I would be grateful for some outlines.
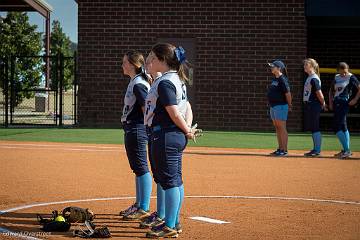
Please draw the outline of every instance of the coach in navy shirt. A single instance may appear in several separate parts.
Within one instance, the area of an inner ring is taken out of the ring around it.
[[[292,99],[290,91],[290,88],[287,77],[287,72],[285,64],[281,60],[277,60],[273,62],[268,64],[274,77],[268,89],[267,95],[270,108],[270,115],[274,126],[276,130],[277,137],[278,143],[278,149],[270,154],[277,156],[283,156],[287,155],[288,135],[286,127],[286,123],[288,115],[289,107],[291,110]]]

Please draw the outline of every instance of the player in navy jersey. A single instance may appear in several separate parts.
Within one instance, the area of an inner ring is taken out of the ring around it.
[[[124,100],[123,114],[122,115],[121,120],[125,134],[124,135],[124,139],[126,151],[130,166],[135,175],[136,197],[136,202],[127,209],[120,212],[120,214],[124,220],[140,220],[148,216],[149,216],[149,207],[152,188],[152,179],[148,167],[146,145],[147,147],[148,138],[144,124],[144,113],[145,99],[150,88],[144,68],[144,58],[142,54],[136,51],[130,51],[124,55],[122,66],[124,74],[131,78],[127,88]]]
[[[157,227],[163,224],[164,223],[165,213],[165,192],[164,190],[161,186],[158,179],[157,175],[155,159],[152,156],[151,151],[152,147],[151,134],[151,129],[147,126],[146,125],[149,139],[148,143],[150,166],[151,166],[151,170],[153,174],[153,178],[157,186],[156,193],[157,191],[157,207],[156,211],[151,213],[148,217],[144,218],[140,223],[139,227],[142,228],[152,228]],[[145,65],[146,71],[151,77],[152,79],[152,83],[154,83],[162,75],[161,72],[157,72],[153,70],[151,62],[147,61],[146,61]]]
[[[329,94],[329,109],[334,111],[334,130],[342,146],[342,149],[339,153],[335,154],[336,157],[347,158],[351,156],[352,154],[350,150],[350,135],[347,127],[347,123],[346,116],[348,113],[350,106],[354,106],[357,102],[360,97],[360,84],[358,80],[355,76],[349,72],[349,68],[348,64],[344,62],[340,62],[337,67],[338,73],[335,77],[330,89]],[[355,95],[353,99],[350,98]]]
[[[191,127],[191,123],[187,119],[189,107],[185,82],[187,79],[184,68],[186,63],[185,50],[181,47],[176,47],[170,44],[164,43],[155,45],[148,56],[147,61],[152,64],[153,72],[161,72],[162,76],[154,81],[152,85],[146,100],[145,124],[151,128],[151,153],[156,166],[156,172],[158,180],[161,186],[165,191],[165,223],[153,229],[145,235],[150,238],[169,237],[177,237],[182,228],[179,225],[179,216],[184,195],[184,191],[182,175],[182,153],[187,144],[187,139],[194,139],[195,129]]]
[[[285,64],[281,60],[277,60],[273,62],[268,64],[274,77],[272,80],[271,85],[269,86],[267,95],[270,106],[270,113],[273,124],[276,130],[278,145],[278,149],[270,154],[277,156],[284,156],[288,154],[288,148],[287,150],[288,140],[288,134],[286,128],[286,124],[289,108],[291,111],[292,104],[292,100],[289,83],[287,77],[287,72]]]
[[[148,217],[143,220],[140,224],[140,228],[159,228],[159,226],[164,224],[165,214],[165,192],[161,186],[158,180],[156,169],[156,159],[151,158],[151,135],[149,138],[149,152],[151,168],[153,175],[154,180],[157,185],[157,210]],[[151,61],[147,57],[146,66],[146,72],[152,76],[153,82],[156,82],[158,78],[162,75],[160,72],[154,72]],[[191,126],[193,119],[192,111],[191,106],[189,102],[187,102],[187,106],[185,119],[188,126]],[[176,220],[176,228],[179,234],[182,231],[180,221],[179,214]],[[156,85],[151,85],[154,86]]]
[[[304,130],[312,132],[313,145],[313,149],[311,151],[304,154],[305,156],[316,157],[320,155],[321,149],[322,136],[321,136],[319,123],[320,119],[320,114],[322,110],[326,108],[325,102],[323,94],[321,90],[321,83],[319,71],[319,66],[315,59],[310,58],[304,59],[304,71],[308,75],[305,81],[304,86],[303,98],[304,106]]]

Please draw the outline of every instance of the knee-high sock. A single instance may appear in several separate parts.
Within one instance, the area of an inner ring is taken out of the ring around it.
[[[347,148],[346,143],[346,137],[345,133],[341,130],[339,130],[336,134],[337,138],[338,136],[339,141],[342,146],[343,150],[346,151],[346,146]]]
[[[344,150],[346,151],[350,150],[350,135],[348,130],[344,131],[344,133],[346,137],[346,148]]]
[[[152,188],[152,178],[150,173],[148,172],[137,178],[138,179],[140,188],[139,194],[140,192],[140,208],[145,211],[147,211],[149,210],[150,200]]]
[[[180,194],[179,187],[175,187],[165,190],[165,222],[166,226],[171,228],[174,229],[175,227],[175,223],[177,215],[180,202]]]
[[[141,200],[140,197],[140,189],[139,180],[137,176],[135,176],[135,180],[136,192],[136,200],[135,204],[138,208],[140,205]]]
[[[315,148],[315,143],[314,134],[312,133],[313,147],[313,151]]]
[[[164,219],[165,217],[165,192],[159,183],[157,185],[157,210],[158,216],[159,218]]]
[[[313,140],[314,144],[314,150],[319,153],[320,151],[321,153],[321,145],[322,139],[321,134],[319,131],[317,132],[312,133]]]
[[[180,223],[180,214],[182,205],[184,198],[184,185],[181,185],[179,188],[180,197],[180,201],[179,205],[176,219],[175,224],[176,225]]]

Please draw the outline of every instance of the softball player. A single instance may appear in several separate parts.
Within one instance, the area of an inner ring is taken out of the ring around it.
[[[124,74],[130,76],[131,79],[128,85],[124,100],[124,104],[123,113],[121,119],[125,133],[124,138],[126,151],[130,166],[136,176],[135,178],[136,186],[136,202],[126,210],[120,212],[120,214],[124,220],[137,220],[142,219],[148,216],[151,192],[152,190],[152,178],[149,172],[147,160],[147,153],[146,149],[148,138],[145,125],[144,127],[144,111],[145,99],[148,93],[150,86],[147,80],[147,76],[144,69],[144,58],[142,54],[136,51],[129,51],[123,58],[122,66]]]
[[[350,150],[350,135],[347,126],[346,116],[349,110],[349,106],[354,106],[357,102],[360,97],[360,84],[358,80],[354,75],[349,72],[349,68],[348,64],[344,62],[340,62],[337,69],[339,74],[336,75],[329,92],[329,109],[334,111],[334,130],[341,144],[343,149],[339,153],[335,154],[336,157],[345,158],[350,157],[352,154]],[[354,98],[350,99],[353,89],[356,89],[356,94]]]
[[[321,90],[321,81],[319,75],[319,65],[314,59],[308,58],[304,60],[304,72],[308,74],[308,76],[305,81],[304,88],[303,96],[304,108],[304,130],[312,132],[313,145],[313,149],[311,151],[304,154],[306,156],[315,157],[320,155],[321,149],[321,143],[322,139],[320,131],[319,123],[320,119],[320,112],[326,108],[325,102],[323,94]]]
[[[156,170],[156,160],[151,157],[151,136],[149,136],[149,153],[151,168],[153,175],[154,180],[157,185],[157,211],[153,212],[150,216],[145,218],[140,224],[140,228],[159,228],[159,226],[164,224],[165,212],[165,193],[163,189],[158,181]],[[161,76],[161,72],[153,72],[152,63],[146,60],[146,72],[150,74],[155,82]],[[189,102],[187,102],[188,106],[187,107],[185,120],[186,120],[188,126],[192,126],[193,116],[191,106]],[[180,211],[176,220],[176,228],[179,234],[182,231],[181,226],[179,221],[179,217]]]
[[[165,43],[155,45],[149,55],[147,61],[152,64],[153,71],[162,73],[162,76],[154,82],[149,92],[146,103],[145,124],[150,127],[152,132],[151,137],[152,146],[151,153],[156,165],[156,171],[159,182],[161,186],[165,191],[165,223],[147,233],[147,237],[151,238],[166,237],[177,237],[182,228],[179,225],[179,217],[184,195],[184,190],[182,178],[182,153],[187,144],[187,139],[193,139],[195,131],[185,120],[189,106],[187,98],[186,86],[184,82],[187,78],[184,72],[185,58],[185,50],[181,47],[174,47],[173,45]]]
[[[270,112],[271,118],[275,127],[277,136],[278,144],[278,149],[270,154],[277,156],[284,156],[288,154],[287,148],[288,142],[288,134],[286,128],[286,123],[288,115],[289,107],[291,110],[292,103],[292,99],[290,91],[290,88],[287,77],[287,72],[285,64],[281,60],[277,60],[273,62],[267,64],[270,66],[272,74],[275,76],[272,80],[272,82],[268,89],[267,95],[270,106]]]
[[[157,186],[157,210],[144,219],[140,222],[140,228],[150,228],[157,227],[163,224],[164,223],[165,213],[165,192],[163,188],[162,188],[160,184],[157,176],[155,159],[152,157],[151,150],[152,146],[151,137],[151,129],[147,126],[149,140],[148,143],[149,155],[151,170],[153,174],[153,178]],[[153,79],[153,83],[157,81],[160,76],[161,78],[161,72],[157,72],[153,71],[152,65],[150,61],[146,61],[146,72],[151,75],[152,79]],[[146,98],[145,102],[149,101]],[[153,84],[152,87],[154,86]],[[151,92],[151,87],[150,90]]]

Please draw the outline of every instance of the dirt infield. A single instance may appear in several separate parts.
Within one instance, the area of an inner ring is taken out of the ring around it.
[[[360,152],[355,153],[352,160],[340,160],[329,157],[335,152],[325,152],[323,157],[314,159],[301,157],[301,151],[292,151],[290,157],[280,158],[266,156],[269,150],[197,148],[188,148],[184,157],[183,172],[186,197],[181,217],[184,232],[180,235],[180,239],[360,239]],[[20,207],[17,211],[0,212],[0,231],[10,230],[23,235],[38,235],[41,227],[36,223],[36,213],[49,213],[54,209],[61,209],[68,206],[90,207],[97,215],[96,223],[108,225],[115,239],[124,239],[143,238],[146,231],[138,228],[138,224],[121,221],[117,213],[132,203],[134,199],[123,199],[119,197],[134,196],[133,175],[130,171],[123,145],[107,145],[12,142],[0,141],[0,164],[1,168],[0,189],[0,211]],[[226,224],[215,224],[189,219],[195,216],[201,216],[231,222]],[[68,239],[73,237],[70,233],[52,233],[48,236],[36,236],[41,239]],[[96,199],[97,200],[49,205],[53,202],[71,200],[85,200]],[[0,239],[12,239],[5,234],[0,233]],[[156,199],[152,199],[151,210],[155,209]],[[41,203],[49,203],[42,206],[27,206]]]

